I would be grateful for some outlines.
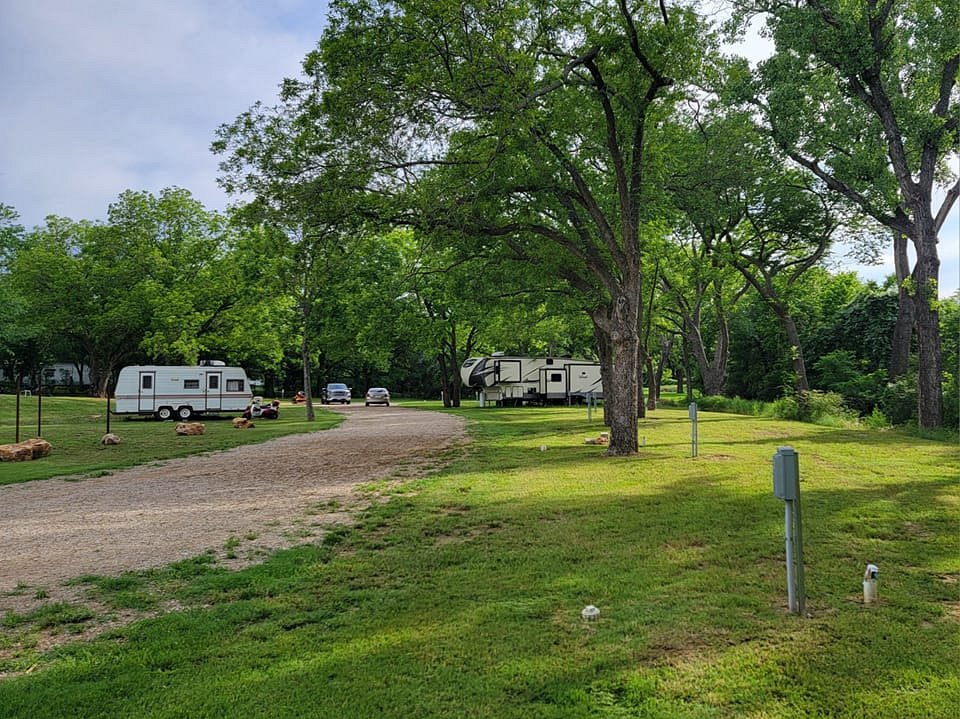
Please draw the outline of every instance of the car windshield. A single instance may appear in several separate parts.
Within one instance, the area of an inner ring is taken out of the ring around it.
[[[340,383],[334,383],[328,385],[328,390],[347,390],[347,385]]]

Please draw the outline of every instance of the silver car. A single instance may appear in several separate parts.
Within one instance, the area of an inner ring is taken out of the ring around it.
[[[367,390],[365,397],[365,406],[369,406],[372,404],[380,404],[389,406],[390,402],[390,393],[386,388],[380,387],[372,387]]]

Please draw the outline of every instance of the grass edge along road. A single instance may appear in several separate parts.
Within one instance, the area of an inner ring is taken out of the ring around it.
[[[101,399],[74,397],[45,397],[40,408],[41,435],[53,445],[52,454],[41,461],[0,464],[0,485],[60,476],[101,476],[118,469],[266,441],[285,435],[324,430],[342,423],[343,416],[317,407],[315,422],[306,422],[305,407],[292,405],[289,401],[281,405],[279,418],[275,420],[257,420],[252,430],[237,430],[230,422],[239,412],[198,417],[194,420],[205,424],[204,435],[178,437],[173,430],[177,422],[160,422],[151,417],[129,416],[111,416],[110,430],[121,438],[121,445],[103,446],[98,442],[106,431],[105,401]],[[0,394],[0,444],[13,443],[16,436],[15,413],[15,396]],[[24,397],[21,401],[20,440],[37,436],[38,398]]]
[[[489,717],[953,717],[958,697],[960,453],[955,443],[918,439],[897,434],[701,412],[699,458],[691,458],[687,410],[659,410],[639,425],[645,446],[637,458],[608,458],[582,441],[602,429],[580,409],[463,409],[476,439],[471,451],[438,474],[391,489],[389,498],[319,544],[281,552],[263,564],[234,573],[197,559],[146,575],[88,580],[91,592],[117,612],[138,601],[179,609],[43,654],[42,631],[69,632],[97,618],[51,621],[0,665],[0,716]],[[800,456],[809,618],[786,613],[782,503],[771,495],[771,458],[778,446],[790,444]],[[863,606],[860,581],[867,561],[880,566],[880,603]],[[598,622],[582,622],[579,611],[589,603],[601,608]]]

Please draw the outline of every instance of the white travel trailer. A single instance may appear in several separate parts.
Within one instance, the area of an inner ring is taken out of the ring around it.
[[[212,362],[201,366],[126,366],[119,373],[115,393],[115,414],[152,414],[162,420],[174,418],[186,420],[195,415],[207,413],[242,411],[252,402],[253,396],[249,379],[243,369]]]
[[[460,370],[463,384],[478,391],[481,404],[509,405],[562,403],[571,404],[582,403],[590,399],[603,399],[603,392],[599,363],[581,359],[552,357],[540,358],[504,355],[496,353],[488,357],[477,357],[466,359]]]

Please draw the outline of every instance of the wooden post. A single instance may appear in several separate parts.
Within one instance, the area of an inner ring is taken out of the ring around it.
[[[15,443],[19,443],[20,439],[20,403],[22,387],[22,371],[18,370],[18,373],[16,387],[16,404],[15,423],[16,427],[15,432]]]
[[[42,437],[42,425],[41,421],[42,415],[43,377],[43,370],[41,367],[40,374],[40,378],[38,381],[38,391],[37,396],[38,404],[37,427],[37,437]]]

